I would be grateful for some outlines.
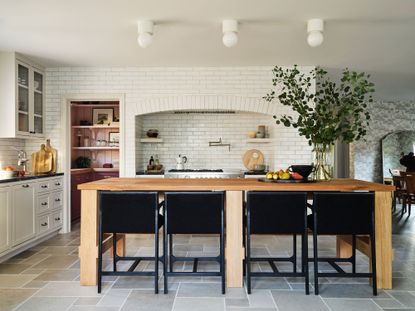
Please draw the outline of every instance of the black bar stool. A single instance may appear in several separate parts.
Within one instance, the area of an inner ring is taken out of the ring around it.
[[[334,192],[315,192],[313,198],[313,206],[312,204],[313,215],[310,215],[309,227],[313,232],[314,259],[314,269],[315,293],[317,296],[319,292],[318,281],[318,277],[372,277],[373,295],[377,295],[376,264],[375,235],[374,206],[374,193],[366,193],[352,192],[348,193]],[[336,258],[318,257],[318,243],[317,239],[318,235],[352,235],[352,256],[349,258]],[[371,248],[371,259],[372,273],[356,273],[356,235],[369,235]],[[332,266],[337,272],[322,273],[318,272],[318,262],[326,262]],[[348,262],[352,264],[352,272],[347,273],[335,262]]]
[[[168,276],[182,276],[186,275],[201,276],[221,276],[222,284],[222,293],[225,294],[225,273],[224,250],[224,192],[165,192],[164,220],[163,253],[169,255],[165,257],[163,268],[164,276],[164,293],[168,293]],[[173,234],[220,234],[220,241],[219,256],[213,257],[182,257],[174,256],[173,251]],[[214,261],[219,263],[219,272],[197,272],[199,261]],[[193,272],[175,272],[173,265],[177,261],[193,261]],[[169,271],[167,271],[167,257],[169,260]]]
[[[158,280],[159,276],[158,269],[159,255],[159,230],[163,223],[162,217],[159,213],[158,195],[157,192],[130,192],[124,191],[120,192],[104,191],[100,191],[99,198],[99,226],[98,269],[98,293],[101,292],[102,275],[116,275],[120,276],[127,275],[135,275],[154,276],[154,281],[155,293],[158,294]],[[134,257],[128,256],[121,257],[116,254],[116,237],[117,233],[153,233],[155,244],[155,257]],[[103,241],[104,232],[113,234],[113,271],[102,271]],[[134,271],[140,261],[150,261],[154,261],[155,267],[154,272],[138,272]],[[128,271],[117,271],[117,261],[134,261]]]
[[[247,218],[246,255],[246,281],[248,294],[251,294],[251,277],[256,276],[275,277],[300,276],[305,278],[305,293],[309,294],[308,254],[307,225],[307,192],[254,192],[247,192]],[[251,257],[251,234],[293,234],[293,255],[290,257]],[[251,263],[256,261],[268,262],[274,272],[251,272]],[[301,272],[297,272],[296,247],[296,234],[302,235],[302,251],[301,255],[302,261],[302,267]],[[293,272],[280,272],[273,262],[291,262],[293,265]]]

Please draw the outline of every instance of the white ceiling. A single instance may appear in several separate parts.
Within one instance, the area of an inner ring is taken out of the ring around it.
[[[301,65],[320,65],[334,70],[347,67],[373,73],[375,81],[380,84],[382,92],[386,86],[388,96],[392,94],[413,96],[415,89],[415,0],[409,0],[260,0],[38,0],[0,0],[0,50],[14,50],[30,56],[47,66],[200,66]],[[306,43],[306,21],[311,18],[325,19],[324,44],[317,48],[311,48]],[[236,47],[226,48],[221,41],[221,21],[230,18],[237,19],[240,23],[239,41]],[[151,19],[156,23],[154,43],[144,50],[136,44],[138,19]]]

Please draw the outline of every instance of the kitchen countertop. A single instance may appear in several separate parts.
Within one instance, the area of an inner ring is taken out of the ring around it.
[[[119,172],[119,168],[73,168],[75,169],[71,169],[71,175],[81,174],[85,173],[96,172]]]
[[[54,177],[58,176],[62,176],[65,174],[63,173],[57,173],[53,174],[49,174],[33,175],[27,175],[23,177],[16,177],[5,179],[0,179],[0,183],[4,183],[17,182],[30,180],[37,179]]]
[[[394,191],[394,186],[351,179],[334,179],[329,181],[319,182],[295,183],[284,183],[262,182],[255,179],[246,179],[242,178],[236,179],[222,179],[218,178],[206,179],[173,178],[165,179],[139,178],[110,178],[108,179],[91,182],[78,185],[78,190],[138,190],[161,191],[190,191],[207,190],[246,191],[252,190],[263,191],[357,191]]]

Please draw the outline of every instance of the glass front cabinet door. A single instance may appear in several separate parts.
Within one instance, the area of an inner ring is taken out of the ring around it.
[[[16,65],[17,79],[16,83],[17,87],[17,113],[16,118],[17,134],[16,136],[24,138],[31,137],[37,137],[39,138],[44,136],[44,76],[43,72],[34,67],[17,60]]]

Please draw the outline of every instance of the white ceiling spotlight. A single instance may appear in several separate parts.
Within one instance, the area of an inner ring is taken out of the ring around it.
[[[307,23],[307,31],[308,33],[307,42],[311,47],[315,47],[320,46],[323,42],[324,38],[322,33],[324,29],[324,21],[321,19],[309,19]]]
[[[236,45],[238,41],[238,34],[237,36],[238,30],[238,22],[235,20],[224,20],[222,24],[223,36],[222,40],[224,45],[227,47],[232,47]]]
[[[138,21],[138,36],[137,41],[139,45],[143,48],[147,47],[152,43],[153,39],[153,28],[154,24],[153,21],[145,20],[143,21]]]

